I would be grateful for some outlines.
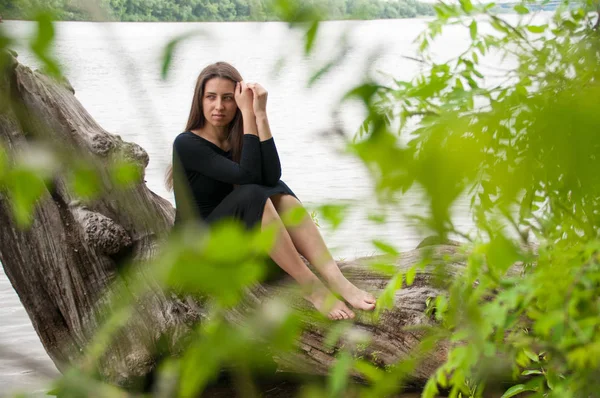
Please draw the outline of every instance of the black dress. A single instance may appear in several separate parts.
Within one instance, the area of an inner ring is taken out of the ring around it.
[[[244,134],[240,163],[232,162],[230,151],[224,151],[213,143],[187,130],[177,136],[173,145],[173,161],[174,191],[176,206],[175,226],[179,225],[189,220],[201,219],[210,224],[226,218],[241,220],[249,229],[261,221],[265,204],[269,197],[276,194],[286,194],[296,196],[287,185],[280,180],[281,174],[280,161],[273,138],[261,142],[258,136]]]

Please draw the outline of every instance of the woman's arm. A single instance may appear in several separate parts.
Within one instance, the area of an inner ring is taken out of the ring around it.
[[[232,184],[258,184],[262,183],[262,179],[261,150],[258,136],[250,134],[245,134],[243,138],[243,145],[240,162],[239,164],[218,153],[206,142],[204,142],[202,138],[187,134],[181,134],[175,139],[174,146],[174,151],[178,156],[182,166],[186,170],[193,170],[216,180]]]
[[[258,135],[260,139],[261,158],[262,168],[262,182],[264,185],[273,186],[278,182],[281,177],[281,166],[278,154],[272,135],[266,111],[266,106],[268,93],[262,86],[256,83],[252,83],[247,85],[252,91],[254,96],[253,107]]]
[[[235,101],[242,114],[243,122],[243,133],[246,135],[251,135],[258,136],[257,126],[254,109],[254,91],[244,81],[236,83],[235,91]]]
[[[264,117],[262,116],[257,117],[257,128],[259,133],[262,169],[262,180],[264,185],[273,186],[280,180],[282,171],[280,161],[273,137],[272,137],[269,124],[265,113]],[[267,136],[269,138],[262,139]]]

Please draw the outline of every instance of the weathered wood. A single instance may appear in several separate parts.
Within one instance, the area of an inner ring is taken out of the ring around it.
[[[107,304],[106,295],[118,273],[123,257],[141,263],[155,256],[158,245],[167,234],[173,222],[174,210],[168,201],[151,192],[142,181],[123,192],[105,180],[105,193],[93,202],[84,204],[68,189],[64,175],[58,175],[37,205],[32,226],[27,229],[19,229],[12,216],[9,197],[0,191],[0,256],[5,272],[20,298],[47,352],[60,371],[80,360],[82,352],[101,323],[96,316],[98,308]],[[67,157],[74,154],[102,167],[116,154],[128,156],[145,169],[149,158],[142,148],[102,129],[76,99],[72,88],[66,81],[61,84],[20,64],[13,58],[1,79],[0,86],[5,96],[0,115],[0,141],[11,157],[42,141]],[[123,328],[102,362],[99,370],[107,379],[119,385],[132,386],[154,369],[158,341],[167,331],[172,338],[169,349],[174,347],[178,337],[184,334],[205,315],[200,303],[169,297],[140,268],[138,277],[147,284],[148,291],[143,298],[133,327]],[[405,357],[423,336],[418,330],[404,330],[404,326],[427,325],[432,321],[424,314],[426,298],[437,296],[433,272],[429,269],[417,276],[413,285],[396,292],[394,309],[383,314],[379,322],[374,323],[369,314],[360,314],[355,323],[355,329],[370,335],[371,342],[360,354],[383,367]],[[295,355],[277,359],[283,368],[324,375],[334,361],[335,351],[324,347],[325,330],[316,325],[308,325]],[[373,273],[364,264],[370,258],[341,263],[344,273],[360,287],[376,293],[385,287],[388,277]],[[438,245],[405,252],[397,262],[398,269],[406,270],[419,261],[424,251],[430,251],[434,259],[457,255],[452,245]],[[426,358],[412,376],[416,382],[423,382],[446,357],[447,347],[442,345]],[[248,293],[247,305],[259,304],[278,290],[278,286],[259,286]],[[235,322],[245,315],[243,310],[231,313],[231,321]]]

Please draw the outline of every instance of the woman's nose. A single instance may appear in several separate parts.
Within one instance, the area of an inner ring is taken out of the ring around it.
[[[216,106],[217,109],[222,109],[223,107],[223,101],[221,99],[217,99]]]

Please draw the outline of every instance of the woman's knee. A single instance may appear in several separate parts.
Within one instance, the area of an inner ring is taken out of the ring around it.
[[[271,199],[269,198],[267,198],[264,206],[264,210],[270,213],[277,213],[277,211]]]
[[[292,195],[286,194],[278,194],[272,196],[273,203],[276,208],[278,212],[287,211],[297,207],[302,207],[302,203],[298,199]]]

